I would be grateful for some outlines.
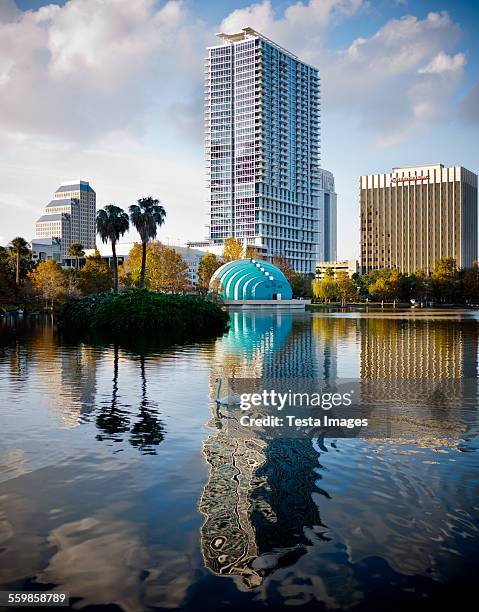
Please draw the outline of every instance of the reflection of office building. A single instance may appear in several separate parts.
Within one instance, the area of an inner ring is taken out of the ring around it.
[[[400,415],[410,410],[409,420],[395,419],[392,425],[396,434],[410,435],[414,431],[417,438],[423,440],[435,436],[454,437],[455,432],[465,430],[460,418],[463,413],[467,424],[470,400],[477,397],[477,333],[475,321],[443,320],[410,320],[402,325],[400,321],[381,318],[361,319],[361,353],[360,360],[361,396],[363,401],[372,405],[399,409],[393,414]]]
[[[65,257],[69,247],[72,243],[79,242],[87,249],[94,249],[96,240],[96,194],[87,181],[80,180],[63,184],[56,190],[54,197],[46,207],[45,212],[36,222],[36,237],[42,239],[51,238],[60,241],[62,256]]]
[[[312,272],[319,255],[320,235],[320,153],[320,92],[318,70],[302,62],[295,56],[251,28],[244,28],[239,34],[219,34],[224,44],[208,48],[206,63],[206,102],[205,107],[206,151],[210,212],[210,239],[220,243],[226,238],[233,236],[244,240],[268,256],[279,254],[286,256],[294,269],[301,272]],[[334,211],[334,196],[329,175],[325,182],[330,218]]]
[[[452,256],[460,268],[471,267],[477,256],[477,175],[461,167],[444,168],[441,164],[394,168],[392,173],[360,176],[361,233],[361,266],[364,273],[374,269],[395,268],[401,272],[410,274],[420,269],[430,273],[438,259]]]
[[[216,429],[204,443],[204,454],[209,467],[209,476],[199,506],[205,518],[201,531],[201,546],[206,566],[217,574],[235,577],[239,589],[251,589],[260,585],[266,576],[276,569],[290,564],[306,553],[312,538],[319,538],[323,529],[318,508],[312,495],[317,477],[318,455],[309,439],[240,439],[223,429],[228,425],[219,408],[215,407],[209,425]],[[287,312],[233,312],[230,333],[218,342],[212,369],[212,378],[256,378],[259,382],[258,390],[287,379],[306,378],[311,381],[336,378],[336,346],[332,319],[327,323],[330,335],[322,327],[312,330],[311,318]],[[345,320],[346,330],[354,329],[354,322]],[[215,394],[215,384],[210,388]]]
[[[362,319],[361,348],[361,378],[382,380],[393,379],[429,379],[434,380],[460,378],[475,378],[477,368],[476,343],[470,338],[465,341],[464,328],[456,321],[420,320],[402,326],[391,320],[379,318]]]

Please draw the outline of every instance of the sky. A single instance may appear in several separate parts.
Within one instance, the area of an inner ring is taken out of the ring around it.
[[[260,0],[255,2],[223,0],[72,0],[47,3],[41,0],[0,0],[0,246],[19,234],[30,240],[34,235],[34,224],[60,183],[73,179],[89,180],[97,194],[97,208],[112,202],[125,208],[141,196],[152,195],[160,199],[168,214],[158,238],[169,244],[182,244],[187,240],[203,239],[207,234],[207,201],[203,137],[203,65],[206,46],[220,43],[215,34],[220,31],[233,32],[250,25],[321,70],[321,165],[334,173],[338,198],[338,259],[359,257],[358,176],[389,171],[394,166],[439,163],[461,166],[479,172],[479,2],[454,0]],[[137,238],[133,232],[124,241]]]

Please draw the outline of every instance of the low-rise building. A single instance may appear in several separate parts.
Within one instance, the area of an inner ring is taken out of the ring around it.
[[[32,256],[32,260],[36,263],[48,260],[52,260],[61,264],[62,262],[61,240],[59,238],[51,237],[45,238],[34,238],[31,243]]]
[[[191,286],[196,287],[198,283],[198,270],[200,261],[205,256],[205,251],[191,248],[187,246],[164,245],[174,250],[184,259],[188,267],[188,275]],[[126,243],[117,243],[116,248],[117,257],[119,265],[123,264],[124,262],[128,261],[129,254],[135,243],[130,242]],[[110,264],[113,256],[110,243],[100,243],[97,248],[102,258]],[[93,255],[96,249],[89,249],[85,251],[85,257]]]
[[[354,274],[359,272],[359,266],[357,260],[342,260],[338,261],[325,261],[317,262],[316,267],[316,279],[322,279],[326,270],[331,269],[336,277],[337,272],[343,271],[347,272],[351,278]]]

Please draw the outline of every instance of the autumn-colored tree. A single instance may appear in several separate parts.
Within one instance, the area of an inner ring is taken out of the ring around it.
[[[312,286],[313,298],[320,299],[327,303],[334,299],[337,294],[337,285],[334,278],[334,272],[330,269],[325,269],[324,275],[322,279],[314,279],[312,282]]]
[[[262,259],[262,255],[258,247],[251,245],[250,245],[246,247],[245,252],[245,258],[252,259]]]
[[[78,288],[84,295],[104,292],[112,289],[114,284],[113,279],[113,272],[107,262],[103,260],[98,250],[95,250],[94,254],[86,258],[86,263],[80,271],[78,279]]]
[[[341,270],[336,273],[335,281],[336,283],[337,294],[341,302],[341,306],[345,306],[348,301],[354,299],[357,295],[357,290],[356,286],[354,282],[346,271]]]
[[[211,278],[214,273],[220,266],[221,262],[214,253],[206,253],[202,258],[199,264],[198,271],[198,286],[199,290],[202,294],[206,294],[208,292]]]
[[[231,237],[224,240],[224,245],[222,254],[222,258],[223,262],[227,262],[236,260],[242,258],[243,254],[243,243],[237,238]]]
[[[398,271],[394,269],[390,270],[384,270],[382,274],[378,276],[376,280],[370,285],[368,289],[371,296],[380,300],[383,306],[385,300],[393,300],[394,302],[397,300],[400,288],[400,276]]]
[[[148,242],[146,253],[146,269],[145,284],[147,288],[153,291],[158,291],[178,293],[189,291],[191,287],[188,275],[188,265],[181,256],[173,248],[167,247],[158,241]],[[141,280],[142,260],[142,246],[136,242],[130,252],[128,266],[133,279],[137,282]]]
[[[65,293],[65,277],[62,269],[59,264],[52,260],[46,260],[37,265],[28,275],[32,284],[46,302],[51,301],[52,309],[56,300]]]
[[[274,255],[272,259],[272,263],[281,270],[287,279],[289,283],[293,286],[295,279],[295,272],[287,258],[281,255]]]

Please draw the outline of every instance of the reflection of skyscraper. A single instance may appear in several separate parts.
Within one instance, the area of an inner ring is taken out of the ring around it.
[[[10,339],[6,336],[4,340],[7,353],[12,369],[10,379],[12,385],[17,385],[21,388],[28,375],[28,365],[35,363],[35,375],[45,392],[45,400],[63,424],[72,427],[80,423],[81,413],[87,413],[93,410],[95,404],[97,371],[98,363],[102,356],[102,350],[85,344],[60,345],[53,333],[51,321],[44,318],[25,318],[23,326],[17,325],[15,335]]]
[[[372,406],[393,408],[390,434],[397,436],[413,436],[425,442],[426,438],[455,437],[466,431],[471,421],[470,402],[475,400],[477,393],[477,324],[474,320],[447,318],[422,319],[420,314],[415,318],[406,316],[403,320],[371,317],[361,319],[361,349],[360,364],[362,401]],[[378,418],[384,420],[384,412],[378,411]]]
[[[371,318],[361,319],[361,379],[428,379],[475,378],[477,370],[477,346],[474,335],[464,333],[464,326],[476,325],[475,321],[434,320],[409,319],[402,322],[385,318]]]
[[[249,440],[234,438],[223,430],[225,424],[218,409],[209,424],[217,429],[205,442],[204,453],[210,472],[199,506],[206,518],[201,531],[202,550],[206,565],[217,574],[237,576],[241,588],[255,588],[274,568],[292,563],[307,551],[308,533],[321,538],[322,527],[318,508],[312,495],[317,477],[318,456],[309,439]],[[336,376],[336,337],[333,330],[355,330],[354,322],[348,321],[346,326],[330,326],[331,334],[325,334],[322,329],[313,331],[310,317],[303,314],[234,312],[230,334],[217,345],[222,351],[215,355],[212,378],[218,375],[256,378],[266,385],[282,379],[305,378],[313,379],[332,378]]]

